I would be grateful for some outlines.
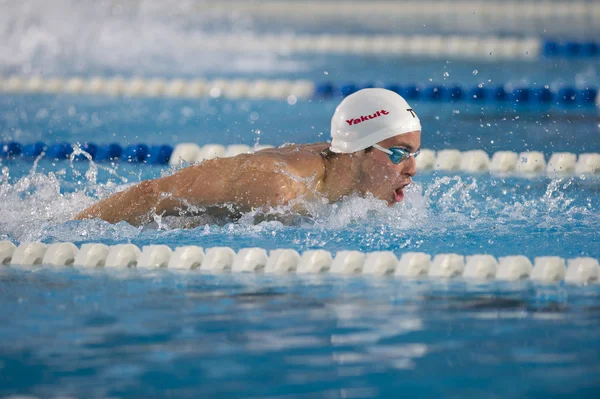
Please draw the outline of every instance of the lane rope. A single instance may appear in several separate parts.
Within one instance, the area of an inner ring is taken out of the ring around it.
[[[209,9],[204,5],[196,5],[202,9],[219,10],[226,12],[234,10],[241,15],[270,19],[306,21],[309,15],[309,21],[320,22],[324,19],[332,21],[350,21],[367,24],[374,21],[380,26],[394,24],[398,27],[399,21],[411,21],[429,19],[431,23],[436,23],[443,27],[459,26],[464,29],[471,25],[490,27],[523,26],[545,22],[555,25],[574,23],[593,26],[595,20],[600,19],[600,6],[597,2],[577,0],[569,1],[519,1],[513,0],[503,1],[473,0],[451,1],[404,1],[400,2],[380,1],[361,2],[353,1],[343,3],[319,0],[312,0],[297,2],[276,0],[261,1],[260,6],[242,1],[230,1],[224,4],[218,2],[210,4]]]
[[[216,144],[199,145],[195,143],[180,143],[173,148],[169,145],[158,145],[134,144],[123,147],[117,143],[98,145],[91,143],[76,144],[62,143],[47,145],[42,142],[23,144],[16,142],[0,143],[0,160],[17,158],[33,160],[39,157],[55,160],[72,159],[76,161],[85,161],[89,159],[98,162],[113,162],[118,161],[134,163],[179,166],[182,162],[193,163],[220,157],[232,157],[274,147],[270,145],[256,145],[252,147],[244,144],[235,144],[227,146]],[[518,153],[510,151],[497,151],[491,157],[483,150],[460,151],[455,149],[436,150],[422,149],[420,154],[416,159],[419,171],[429,171],[434,170],[452,172],[479,173],[491,173],[505,175],[547,175],[551,176],[586,175],[600,176],[600,153],[585,153],[577,154],[566,152],[558,152],[551,154],[547,161],[542,152],[532,151]]]
[[[288,54],[300,53],[305,54],[339,54],[408,56],[424,58],[463,58],[494,62],[501,60],[513,60],[536,61],[542,57],[581,59],[600,56],[600,43],[591,40],[587,41],[562,40],[497,36],[433,35],[398,35],[394,34],[382,35],[312,34],[281,35],[265,34],[263,35],[231,35],[211,36],[196,43],[204,50],[246,52],[257,53],[267,51]]]
[[[61,242],[48,245],[40,242],[21,242],[18,247],[10,241],[0,241],[0,265],[15,267],[66,266],[81,268],[138,268],[149,269],[164,268],[180,270],[197,270],[216,273],[237,272],[276,274],[296,273],[307,274],[394,276],[401,278],[451,278],[460,277],[473,280],[500,280],[507,281],[528,280],[544,284],[554,284],[562,281],[573,284],[599,283],[600,269],[598,260],[590,257],[579,257],[567,260],[557,256],[542,256],[534,258],[533,262],[525,256],[515,255],[496,258],[486,254],[465,256],[453,253],[431,255],[418,252],[404,252],[399,259],[393,251],[383,251],[366,253],[352,250],[338,251],[335,255],[322,249],[308,250],[301,253],[292,249],[277,249],[268,251],[262,248],[242,248],[238,252],[228,247],[214,247],[205,249],[198,246],[185,246],[172,249],[166,245],[151,245],[140,248],[133,244],[120,244],[109,246],[99,243],[86,243],[79,248],[71,242]]]
[[[236,99],[284,99],[292,106],[300,99],[324,99],[345,97],[365,87],[382,87],[397,92],[409,101],[456,102],[491,103],[500,104],[507,103],[513,105],[553,105],[564,107],[600,106],[600,94],[598,88],[589,86],[583,87],[561,87],[554,89],[547,85],[530,87],[507,85],[487,85],[481,84],[471,87],[464,87],[458,84],[432,84],[428,85],[388,83],[380,85],[373,83],[354,83],[336,84],[329,82],[313,82],[305,80],[266,80],[226,79],[206,80],[198,79],[186,80],[182,79],[142,78],[125,79],[119,76],[107,78],[101,77],[46,78],[38,76],[13,76],[6,78],[0,78],[0,93],[31,93],[144,97],[200,98],[204,97]]]

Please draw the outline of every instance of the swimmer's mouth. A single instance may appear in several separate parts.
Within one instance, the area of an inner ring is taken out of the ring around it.
[[[404,196],[404,189],[408,184],[408,183],[398,188],[394,191],[394,202],[400,202],[403,200]]]
[[[400,202],[402,201],[404,197],[403,188],[399,188],[394,191],[394,202]]]

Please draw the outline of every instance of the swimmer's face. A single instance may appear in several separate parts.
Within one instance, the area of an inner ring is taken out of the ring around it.
[[[362,165],[363,176],[361,180],[362,189],[364,193],[370,193],[377,198],[387,201],[390,206],[397,202],[401,202],[404,197],[403,189],[412,182],[412,177],[417,174],[415,157],[411,156],[398,164],[394,164],[386,153],[377,149],[373,149],[365,155],[365,161]],[[421,141],[420,143],[421,131],[413,131],[413,132],[402,134],[385,140],[378,143],[382,148],[400,147],[406,149],[412,153],[420,149]]]

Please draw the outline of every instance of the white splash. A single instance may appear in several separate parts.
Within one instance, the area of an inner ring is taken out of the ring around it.
[[[597,205],[591,197],[586,204],[581,205],[583,193],[568,191],[581,183],[574,179],[535,180],[517,180],[506,182],[500,179],[451,176],[436,177],[425,183],[415,182],[405,189],[405,200],[389,208],[387,202],[371,197],[351,196],[338,203],[315,202],[303,204],[309,214],[303,215],[294,214],[290,207],[281,207],[264,212],[255,211],[244,214],[234,222],[205,215],[181,218],[155,216],[153,225],[140,228],[133,227],[123,222],[115,225],[100,221],[69,222],[76,214],[101,198],[124,188],[127,181],[117,170],[91,162],[84,173],[73,167],[43,174],[36,171],[37,162],[26,176],[17,179],[11,178],[9,168],[3,167],[0,181],[0,239],[13,239],[18,241],[37,240],[48,238],[71,241],[101,239],[128,240],[151,231],[162,236],[176,233],[171,232],[190,227],[214,229],[224,228],[234,234],[252,235],[285,230],[289,225],[322,233],[320,237],[327,236],[326,232],[357,231],[367,238],[371,232],[371,239],[383,240],[394,235],[405,240],[407,245],[412,241],[409,233],[442,233],[449,230],[497,229],[509,231],[515,224],[561,228],[574,220],[598,221]],[[110,177],[106,183],[97,183],[99,170]]]
[[[196,1],[159,1],[143,0],[123,2],[82,2],[74,0],[57,0],[50,2],[39,0],[0,1],[0,73],[36,74],[53,75],[101,74],[107,71],[129,75],[181,75],[195,76],[210,73],[242,72],[246,73],[286,71],[293,72],[305,67],[302,62],[289,60],[274,52],[227,52],[220,49],[206,49],[210,37],[220,33],[239,35],[241,40],[253,34],[253,23],[245,16],[234,13],[214,13],[198,12]]]

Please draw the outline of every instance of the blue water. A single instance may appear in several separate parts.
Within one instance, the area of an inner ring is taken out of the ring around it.
[[[26,392],[45,397],[69,396],[86,397],[318,397],[322,398],[411,397],[596,397],[598,365],[599,289],[589,287],[535,286],[528,283],[475,285],[462,282],[381,280],[368,278],[276,277],[249,275],[209,275],[138,271],[119,273],[104,271],[88,273],[62,269],[31,272],[3,269],[0,277],[3,287],[0,299],[9,310],[0,314],[2,346],[1,393]]]
[[[26,393],[42,397],[308,397],[312,398],[421,397],[595,397],[599,394],[600,348],[598,341],[600,285],[581,286],[486,282],[382,279],[364,277],[220,275],[162,270],[85,271],[62,268],[25,269],[0,267],[0,397]],[[279,248],[345,250],[475,254],[578,257],[600,258],[600,180],[588,177],[503,177],[478,174],[419,172],[403,203],[391,208],[370,198],[351,198],[334,205],[313,206],[311,216],[265,221],[250,212],[237,221],[202,220],[196,228],[183,229],[179,218],[166,218],[141,228],[98,221],[70,221],[77,212],[123,185],[174,172],[171,167],[43,160],[0,159],[0,240],[115,244],[119,243],[183,245]],[[354,56],[198,53],[185,35],[222,29],[262,32],[280,28],[233,18],[217,29],[208,18],[182,12],[183,5],[163,17],[65,0],[50,8],[32,1],[18,5],[3,4],[6,39],[0,47],[15,57],[0,58],[0,73],[125,76],[282,78],[337,82],[460,83],[466,85],[600,85],[597,61],[542,59],[532,62],[506,62],[410,59]],[[0,141],[20,141],[171,144],[182,142],[268,144],[326,141],[337,99],[300,100],[293,106],[284,101],[208,99],[192,100],[0,94]],[[548,157],[555,152],[600,152],[600,116],[597,108],[543,106],[413,103],[423,123],[422,147],[432,149],[540,151]],[[307,25],[306,31],[340,31],[348,27],[315,28]],[[82,39],[75,45],[70,41],[78,28]],[[373,33],[373,26],[355,32]]]

